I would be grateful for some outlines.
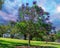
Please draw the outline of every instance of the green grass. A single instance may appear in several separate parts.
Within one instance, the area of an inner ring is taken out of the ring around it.
[[[17,46],[27,46],[28,44],[28,40],[21,40],[17,39],[5,38],[0,38],[0,48],[15,48]],[[52,42],[48,42],[46,45],[46,42],[38,41],[31,41],[31,46],[50,46],[58,48],[60,48],[60,43]]]

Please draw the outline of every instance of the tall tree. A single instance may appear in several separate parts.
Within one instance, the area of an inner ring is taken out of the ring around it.
[[[27,34],[29,42],[28,45],[30,45],[30,40],[31,36],[36,34],[38,36],[39,35],[43,35],[39,33],[43,32],[44,35],[48,35],[48,32],[51,31],[51,24],[48,22],[47,24],[46,20],[49,20],[49,15],[48,17],[49,13],[44,11],[41,7],[37,6],[36,1],[35,2],[34,0],[33,5],[32,7],[29,7],[29,2],[28,4],[27,2],[25,7],[23,3],[22,9],[21,7],[19,10],[20,17],[21,19],[19,23],[18,21],[18,24],[20,31],[21,32],[25,34]],[[45,15],[45,16],[44,17],[44,15]]]

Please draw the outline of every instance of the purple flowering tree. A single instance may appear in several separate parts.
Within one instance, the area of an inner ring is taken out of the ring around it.
[[[19,9],[19,18],[20,16],[19,20],[20,20],[18,23],[18,28],[21,30],[19,31],[28,36],[28,41],[29,39],[28,44],[29,45],[30,45],[30,41],[33,35],[34,37],[36,35],[41,36],[41,34],[43,36],[44,35],[49,35],[49,31],[50,32],[52,28],[51,27],[51,22],[49,21],[49,17],[50,17],[48,12],[46,12],[41,8],[43,7],[39,7],[36,3],[36,1],[33,1],[33,6],[31,7],[29,7],[29,3],[26,3],[26,7],[23,3],[22,5]],[[42,34],[39,33],[43,32],[43,34],[43,35]],[[25,37],[26,37],[26,36],[25,35]]]

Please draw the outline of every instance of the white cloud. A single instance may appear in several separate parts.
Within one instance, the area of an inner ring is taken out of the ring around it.
[[[37,2],[38,6],[42,7],[44,10],[45,11],[46,11],[52,14],[53,13],[54,15],[56,8],[57,4],[56,3],[54,0],[42,0],[44,1],[41,0],[37,0]]]
[[[3,9],[4,11],[5,9],[8,13],[16,15],[18,13],[15,13],[19,10],[18,9],[21,5],[21,0],[14,0],[14,2],[9,1],[11,0],[7,0],[4,2]]]
[[[16,21],[17,19],[17,17],[11,14],[8,14],[4,12],[0,11],[0,16],[2,16],[2,18],[8,21],[11,20],[12,21]]]
[[[60,13],[60,4],[58,7],[57,5],[56,12],[59,13]]]

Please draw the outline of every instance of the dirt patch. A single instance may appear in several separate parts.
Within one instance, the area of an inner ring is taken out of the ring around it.
[[[57,47],[45,46],[18,46],[15,48],[55,48]]]

